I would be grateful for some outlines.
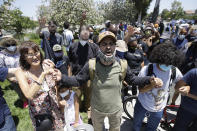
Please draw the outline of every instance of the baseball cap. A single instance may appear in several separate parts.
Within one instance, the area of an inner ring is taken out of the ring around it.
[[[129,38],[128,43],[130,42],[137,41],[137,38],[133,36]]]
[[[147,30],[153,30],[153,28],[149,26],[148,26],[144,29]]]
[[[100,43],[103,39],[108,37],[112,38],[116,43],[116,40],[117,42],[116,37],[113,33],[109,31],[105,31],[105,32],[100,33],[98,37],[98,43]]]
[[[3,36],[0,40],[0,46],[5,46],[5,44],[9,44],[13,43],[17,45],[19,44],[18,41],[11,36]]]
[[[116,43],[116,50],[122,52],[127,52],[128,50],[127,43],[126,45],[125,41],[122,40],[118,40]]]
[[[61,45],[57,44],[56,43],[53,47],[53,51],[56,52],[57,51],[61,51],[62,49]]]

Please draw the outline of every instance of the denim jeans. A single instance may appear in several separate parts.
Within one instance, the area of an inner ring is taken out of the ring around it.
[[[184,109],[181,107],[180,107],[178,112],[177,114],[176,121],[173,131],[187,131],[190,124],[193,120],[197,120],[197,115]],[[194,131],[193,129],[192,131]]]
[[[142,107],[141,103],[138,101],[137,100],[134,110],[134,114],[133,127],[133,131],[140,131],[142,125],[143,119],[146,117],[144,116],[148,116],[148,119],[145,131],[155,131],[157,128],[159,124],[163,114],[163,111],[157,112],[150,112],[146,110],[146,109]]]
[[[3,126],[1,128],[0,126],[0,131],[16,131],[16,129],[14,121],[11,115],[6,115],[5,118],[5,122]]]

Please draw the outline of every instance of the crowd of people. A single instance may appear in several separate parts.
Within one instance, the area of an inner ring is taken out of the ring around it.
[[[195,79],[197,78],[197,56],[196,52],[197,42],[197,31],[191,23],[189,26],[181,26],[181,23],[171,24],[165,24],[161,19],[154,23],[146,21],[141,24],[114,24],[109,20],[105,22],[105,28],[101,29],[97,35],[93,26],[80,25],[78,39],[75,40],[72,32],[69,28],[69,23],[65,21],[64,26],[64,30],[62,34],[57,33],[57,25],[55,21],[49,21],[47,29],[45,21],[41,20],[39,28],[37,32],[41,39],[40,47],[34,42],[30,41],[26,41],[19,43],[16,39],[2,35],[0,42],[1,46],[0,57],[0,81],[8,79],[19,96],[24,108],[28,108],[33,127],[35,131],[46,131],[50,130],[61,131],[72,131],[82,129],[88,131],[102,131],[105,117],[108,117],[110,126],[109,131],[120,131],[122,115],[122,100],[124,95],[136,95],[138,98],[134,108],[133,131],[140,131],[144,117],[147,117],[146,131],[156,131],[162,118],[164,109],[169,102],[170,92],[170,88],[174,88],[175,92],[170,103],[175,105],[177,97],[181,94],[181,102],[173,131],[187,131],[190,125],[197,126],[197,83]],[[0,131],[15,131],[16,129],[11,113],[0,88]],[[88,120],[88,124],[84,123],[82,118],[79,112],[87,112]],[[131,88],[132,94],[128,93]]]

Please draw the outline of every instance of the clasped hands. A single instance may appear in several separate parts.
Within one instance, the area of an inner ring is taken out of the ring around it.
[[[50,60],[49,59],[45,59],[43,62],[43,66],[44,72],[47,74],[45,75],[49,74],[52,75],[52,79],[56,81],[60,81],[62,76],[61,72],[57,69],[55,68],[55,64]]]

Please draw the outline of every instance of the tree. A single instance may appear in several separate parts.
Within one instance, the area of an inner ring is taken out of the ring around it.
[[[163,9],[163,11],[161,13],[161,17],[166,20],[167,19],[171,17],[170,15],[171,15],[170,11],[167,9]]]
[[[133,1],[135,4],[136,9],[138,13],[138,23],[141,23],[141,19],[145,16],[146,16],[146,11],[147,13],[148,7],[149,7],[151,2],[153,1],[151,0],[133,0]]]
[[[182,3],[176,0],[174,0],[174,1],[171,5],[171,17],[172,19],[176,19],[183,18],[184,14],[184,9],[183,11]]]
[[[5,31],[10,31],[14,32],[18,35],[22,34],[24,30],[32,28],[30,29],[32,29],[36,27],[36,22],[32,20],[28,17],[22,16],[22,12],[19,9],[11,7],[12,5],[13,0],[4,0],[3,4],[1,5],[0,6],[0,23],[3,29],[7,30]]]
[[[182,5],[182,3],[176,0],[174,0],[174,1],[171,5],[171,9],[170,10],[166,9],[163,10],[161,14],[161,17],[164,19],[170,19],[168,18],[173,19],[178,19],[186,17],[185,16],[184,11]]]
[[[128,22],[132,22],[135,21],[135,17],[137,13],[136,14],[136,10],[133,2],[130,2],[130,0],[111,0],[107,2],[101,2],[101,4],[99,6],[99,10],[103,12],[104,19],[106,20],[110,20],[115,23],[118,23],[122,21]]]
[[[152,22],[155,23],[159,14],[160,0],[156,0],[155,6],[154,9],[152,16]]]
[[[39,19],[44,18],[44,17],[48,19],[50,18],[50,11],[51,13],[49,6],[48,6],[44,4],[43,4],[39,6],[38,5],[37,11],[37,15]]]
[[[10,7],[13,1],[11,0],[3,0],[3,1],[0,6],[0,26],[3,28],[9,28],[11,20],[10,22],[11,19],[10,12]]]
[[[83,22],[89,24],[94,24],[98,22],[101,17],[97,12],[97,8],[95,7],[94,2],[93,0],[45,0],[50,3],[49,4],[48,9],[44,9],[44,7],[39,7],[39,9],[40,11],[37,12],[45,12],[42,10],[48,10],[49,14],[48,20],[51,19],[56,20],[60,27],[64,26],[63,25],[64,21],[67,21],[74,25],[79,25],[83,23]],[[44,17],[41,15],[45,13],[40,13],[38,14],[40,17]]]

